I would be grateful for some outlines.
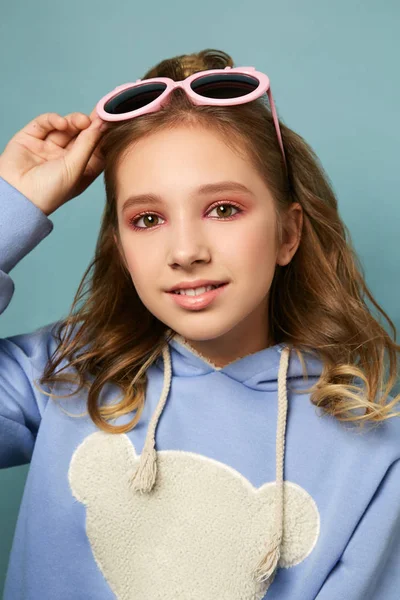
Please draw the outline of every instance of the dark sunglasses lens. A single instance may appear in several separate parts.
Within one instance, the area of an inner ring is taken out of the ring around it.
[[[122,114],[137,110],[149,104],[158,98],[166,89],[166,84],[158,82],[141,85],[128,89],[118,94],[107,102],[104,107],[105,112],[112,114]]]
[[[259,85],[259,80],[246,74],[230,73],[221,73],[200,77],[191,83],[191,89],[198,94],[204,97],[216,99],[224,99],[235,98],[245,96],[256,90]]]

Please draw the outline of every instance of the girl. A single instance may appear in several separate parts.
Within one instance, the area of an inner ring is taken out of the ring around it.
[[[66,202],[79,195],[104,171],[106,205],[94,259],[86,272],[67,318],[29,333],[0,340],[0,465],[7,467],[30,463],[5,584],[5,600],[33,599],[212,600],[372,600],[397,598],[400,584],[400,455],[399,396],[389,396],[398,375],[397,354],[400,350],[365,304],[366,296],[397,331],[368,290],[326,174],[309,145],[278,119],[267,75],[251,67],[237,68],[225,52],[209,50],[162,61],[140,80],[116,88],[99,101],[89,118],[81,113],[40,115],[10,139],[0,159],[0,310],[5,312],[14,292],[10,270],[54,228],[49,216]],[[389,359],[389,379],[385,384],[385,349]]]

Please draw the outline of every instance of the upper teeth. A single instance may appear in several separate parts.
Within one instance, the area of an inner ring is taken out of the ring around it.
[[[214,285],[210,285],[210,286],[203,287],[199,287],[194,289],[187,289],[175,290],[174,293],[183,295],[196,296],[201,294],[212,289],[214,289],[219,286]]]

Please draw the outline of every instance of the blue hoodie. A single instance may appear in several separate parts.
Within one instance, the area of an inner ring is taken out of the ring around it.
[[[221,369],[199,354],[178,334],[166,345],[162,356],[149,368],[145,407],[137,427],[125,434],[108,434],[97,429],[86,413],[87,391],[67,399],[51,399],[34,386],[56,346],[54,322],[35,331],[0,339],[0,468],[30,463],[13,542],[5,586],[4,600],[299,600],[400,600],[400,421],[396,417],[362,433],[332,417],[323,415],[310,402],[309,395],[297,393],[318,381],[323,366],[316,353],[303,354],[309,380],[304,379],[302,365],[295,352],[279,344],[237,359]],[[53,230],[53,222],[26,197],[0,177],[0,313],[5,311],[13,296],[14,284],[9,274],[13,267]],[[122,391],[109,383],[102,392],[103,403],[119,402]],[[116,425],[131,421],[133,413],[113,420]],[[60,388],[64,394],[74,388]]]

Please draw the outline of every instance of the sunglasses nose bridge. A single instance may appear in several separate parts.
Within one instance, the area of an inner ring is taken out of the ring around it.
[[[183,89],[185,88],[184,81],[185,83],[185,79],[177,81],[173,81],[170,90],[173,91],[179,88]]]

